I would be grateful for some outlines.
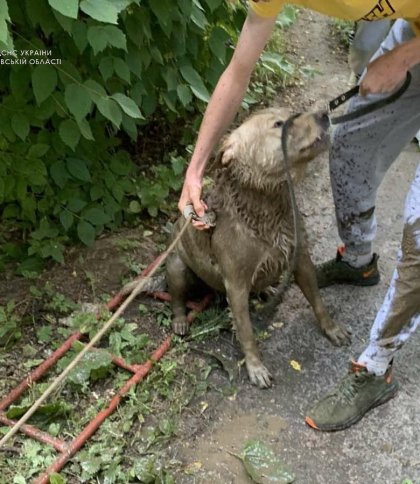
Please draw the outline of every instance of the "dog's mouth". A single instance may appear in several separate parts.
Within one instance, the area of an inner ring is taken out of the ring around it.
[[[325,132],[323,132],[315,138],[315,140],[310,144],[300,149],[299,152],[301,153],[309,151],[321,150],[326,148],[328,146],[329,138],[328,134]]]

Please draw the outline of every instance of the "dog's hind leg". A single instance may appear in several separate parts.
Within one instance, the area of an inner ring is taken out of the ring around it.
[[[249,289],[240,286],[237,281],[228,281],[224,280],[228,301],[232,311],[235,327],[242,350],[245,356],[245,360],[248,374],[252,384],[257,385],[261,388],[266,388],[271,386],[272,375],[263,364],[260,358],[257,346],[253,333],[249,312],[249,307],[248,303],[249,297]]]
[[[321,329],[332,342],[337,345],[341,345],[349,342],[350,338],[348,332],[339,325],[333,322],[326,310],[321,298],[316,277],[315,268],[306,247],[302,247],[298,256],[295,272],[295,281],[312,307],[314,311],[317,321]]]
[[[186,303],[187,293],[193,282],[195,277],[193,273],[182,260],[177,253],[173,253],[168,258],[166,265],[166,274],[169,292],[171,296],[171,302],[173,314],[172,324],[172,328],[175,334],[182,335],[186,335],[189,329],[189,325],[186,318]]]

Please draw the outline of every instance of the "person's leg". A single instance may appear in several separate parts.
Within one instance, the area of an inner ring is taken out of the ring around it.
[[[387,170],[405,146],[413,137],[420,126],[420,65],[412,70],[412,82],[406,92],[395,102],[360,118],[338,126],[334,133],[332,146],[330,152],[330,172],[337,219],[338,231],[346,249],[335,261],[331,261],[318,267],[317,272],[319,287],[341,282],[366,285],[377,283],[380,278],[372,252],[372,242],[376,235],[375,202],[377,190]],[[408,23],[398,19],[374,57],[378,56],[394,48],[414,35]],[[349,112],[357,109],[379,99],[383,95],[371,95],[366,97],[357,96],[350,102]],[[345,272],[360,266],[363,270],[348,274]]]
[[[397,267],[394,272],[388,291],[382,306],[377,315],[371,330],[370,341],[369,345],[358,359],[358,363],[366,366],[369,371],[379,375],[385,374],[395,353],[416,329],[420,322],[420,164],[405,203],[404,222],[404,229],[401,248],[398,257]]]
[[[357,422],[372,408],[389,400],[396,393],[398,386],[391,374],[391,362],[396,352],[414,332],[420,323],[420,164],[406,199],[404,214],[404,230],[397,265],[384,301],[372,327],[369,344],[356,363],[353,364],[349,373],[335,388],[318,402],[307,414],[306,421],[309,425],[320,430],[339,430],[347,428]]]

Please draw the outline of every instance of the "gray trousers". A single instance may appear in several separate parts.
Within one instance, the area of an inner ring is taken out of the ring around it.
[[[405,146],[414,136],[420,127],[420,64],[411,70],[412,82],[405,94],[394,103],[361,118],[338,126],[333,136],[333,142],[330,154],[330,171],[339,233],[349,253],[362,255],[370,253],[376,230],[375,207],[376,192],[386,172]],[[388,292],[372,327],[369,345],[358,361],[367,365],[373,371],[381,373],[396,351],[415,330],[420,321],[420,166],[407,197],[404,216],[404,233],[396,270],[393,275]],[[402,20],[397,20],[371,60],[415,37],[408,23]],[[356,109],[382,97],[382,95],[371,95],[366,97],[355,97],[350,104],[349,111]]]

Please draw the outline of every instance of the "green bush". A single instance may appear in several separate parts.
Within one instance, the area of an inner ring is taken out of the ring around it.
[[[2,260],[26,257],[22,270],[33,270],[41,257],[63,261],[63,246],[69,239],[76,238],[89,245],[100,232],[119,225],[126,218],[144,209],[154,214],[170,188],[178,187],[183,164],[177,156],[158,162],[149,181],[142,179],[128,152],[144,126],[156,113],[173,123],[178,118],[193,119],[196,112],[201,110],[232,51],[230,47],[245,16],[245,8],[229,6],[224,0],[68,0],[23,0],[19,2],[0,0],[0,94],[0,209],[3,217],[0,239],[3,243]],[[19,247],[8,242],[21,234],[23,242]]]

